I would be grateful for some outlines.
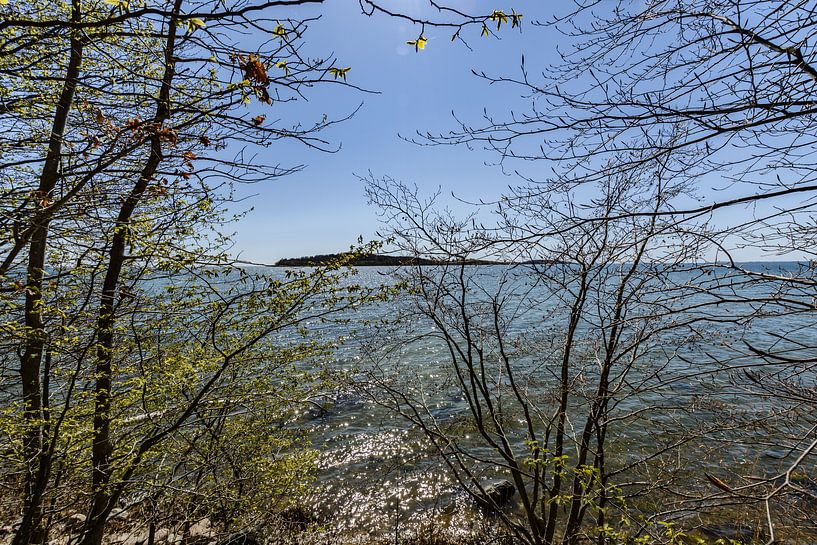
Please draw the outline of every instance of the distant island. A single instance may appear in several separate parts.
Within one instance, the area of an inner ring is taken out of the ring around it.
[[[460,264],[462,261],[429,259],[410,256],[399,256],[376,254],[372,254],[358,257],[352,260],[353,265],[362,267],[369,266],[400,266],[415,265],[426,266],[452,264]],[[324,265],[345,255],[341,253],[335,253],[293,258],[284,258],[275,263],[275,267],[300,267]],[[510,262],[473,259],[464,260],[465,265],[489,265],[508,264]]]

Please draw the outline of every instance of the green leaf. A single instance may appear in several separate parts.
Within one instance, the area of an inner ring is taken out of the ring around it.
[[[346,79],[346,75],[351,69],[351,67],[341,68],[336,68],[332,67],[334,68],[329,68],[329,72],[333,75],[335,79],[338,79],[339,77],[345,81]]]
[[[424,50],[427,43],[427,39],[421,35],[416,40],[406,41],[407,45],[414,46],[416,51]]]
[[[497,23],[497,30],[501,29],[500,28],[502,23],[508,23],[508,17],[503,11],[499,10],[495,10],[489,18]]]
[[[198,18],[192,18],[186,20],[187,30],[188,33],[192,33],[194,31],[199,28],[204,28],[206,25],[202,19]]]
[[[512,24],[512,28],[519,27],[520,27],[521,30],[521,21],[523,17],[523,15],[518,13],[516,13],[514,9],[512,9],[511,20]]]

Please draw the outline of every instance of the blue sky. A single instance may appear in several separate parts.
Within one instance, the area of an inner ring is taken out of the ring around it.
[[[427,195],[438,189],[468,201],[491,200],[522,180],[502,172],[493,153],[461,147],[426,147],[404,141],[399,135],[412,136],[417,130],[443,133],[456,127],[452,112],[464,120],[478,121],[484,109],[504,120],[510,110],[525,111],[529,104],[516,87],[489,84],[470,73],[473,68],[494,75],[518,75],[522,54],[531,75],[547,70],[548,64],[560,62],[556,48],[568,46],[554,28],[531,25],[532,21],[552,19],[557,9],[569,9],[572,4],[514,0],[508,5],[488,4],[478,0],[456,0],[455,5],[470,13],[490,13],[494,8],[524,13],[523,32],[504,27],[499,38],[480,38],[478,26],[463,32],[471,48],[450,40],[450,29],[428,28],[423,32],[428,41],[426,49],[418,53],[405,42],[417,38],[420,27],[384,16],[365,17],[356,0],[326,0],[323,4],[281,14],[293,18],[322,16],[310,26],[305,54],[314,57],[336,57],[338,66],[351,66],[348,82],[378,93],[372,95],[338,85],[320,86],[308,94],[309,101],[287,106],[269,115],[307,124],[325,114],[341,118],[363,103],[355,117],[322,134],[342,148],[332,155],[311,150],[295,142],[279,142],[259,152],[258,160],[285,166],[305,164],[303,171],[265,183],[240,188],[239,196],[249,196],[254,210],[235,226],[235,254],[247,260],[270,264],[281,258],[344,251],[361,235],[367,240],[375,239],[379,224],[375,210],[366,203],[364,187],[356,175],[387,176],[416,185]],[[748,188],[724,186],[719,179],[702,180],[709,188],[707,200],[747,194]],[[730,224],[754,212],[748,207],[720,211],[715,223]],[[525,163],[525,174],[540,179],[547,178],[553,165],[543,162]],[[752,248],[738,250],[736,258],[750,260],[783,258]],[[423,13],[427,0],[391,0],[398,9]]]
[[[240,189],[243,194],[252,194],[253,212],[236,226],[236,251],[245,259],[269,263],[283,257],[332,252],[348,248],[360,234],[371,240],[379,226],[374,208],[367,206],[362,185],[354,174],[388,175],[418,185],[422,191],[433,192],[437,187],[466,199],[492,198],[520,180],[503,174],[499,167],[488,164],[497,158],[493,154],[459,147],[422,147],[403,141],[398,135],[412,135],[416,130],[445,131],[453,127],[452,111],[469,120],[480,116],[484,106],[498,114],[525,103],[514,90],[488,85],[471,74],[472,67],[492,73],[517,73],[523,52],[527,62],[542,65],[555,58],[556,35],[553,31],[531,26],[529,21],[551,17],[553,7],[545,2],[515,1],[512,7],[525,15],[524,31],[502,29],[501,39],[480,37],[478,26],[466,31],[471,49],[450,40],[451,32],[445,29],[426,29],[427,49],[418,53],[404,42],[418,37],[419,27],[382,16],[364,17],[356,0],[329,0],[321,7],[301,10],[291,16],[321,14],[322,18],[310,27],[308,42],[309,53],[314,56],[336,55],[340,66],[351,66],[349,81],[380,94],[367,94],[333,85],[314,91],[309,102],[288,109],[282,118],[310,120],[327,113],[332,117],[345,114],[364,103],[355,117],[324,134],[343,147],[335,154],[324,154],[293,143],[282,142],[260,152],[258,159],[275,163],[307,165],[303,171],[268,183]],[[462,1],[463,8],[486,13],[494,9],[510,10],[511,5],[487,5],[483,2]],[[403,0],[400,5],[412,10],[423,3],[417,0]]]

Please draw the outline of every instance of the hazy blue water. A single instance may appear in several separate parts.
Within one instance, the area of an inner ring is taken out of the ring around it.
[[[642,368],[629,375],[635,381],[660,369],[644,393],[628,396],[614,408],[614,414],[625,414],[648,406],[652,409],[612,425],[609,455],[620,467],[650,453],[659,445],[672,443],[673,433],[692,433],[718,421],[723,429],[672,452],[692,491],[705,489],[704,472],[751,470],[754,474],[772,474],[790,460],[791,437],[811,425],[808,414],[785,419],[768,429],[756,426],[744,429],[738,424],[770,418],[773,410],[784,409],[779,400],[758,393],[758,387],[747,381],[743,367],[765,363],[750,353],[749,346],[764,347],[801,358],[817,356],[817,331],[814,312],[806,308],[816,295],[809,285],[779,292],[779,283],[759,282],[727,271],[696,272],[674,272],[663,286],[660,280],[645,288],[644,305],[669,296],[688,309],[674,320],[701,319],[692,329],[683,327],[663,333],[640,360]],[[465,531],[475,517],[467,499],[454,486],[441,460],[412,424],[372,400],[363,386],[330,392],[318,400],[327,410],[306,411],[299,421],[321,453],[319,465],[319,490],[311,501],[326,514],[333,514],[349,530],[383,532],[398,520],[402,526],[441,516],[452,522],[452,531]],[[436,328],[421,318],[412,318],[406,326],[384,333],[363,326],[339,352],[334,366],[354,370],[357,380],[364,385],[374,367],[404,389],[422,390],[426,407],[436,419],[456,421],[467,417],[467,406],[456,387],[446,380],[451,370],[446,346],[432,335]],[[523,269],[509,274],[507,266],[472,267],[475,283],[490,292],[507,293],[509,305],[507,338],[518,342],[514,364],[527,372],[532,397],[541,396],[543,405],[554,384],[552,362],[542,351],[557,350],[566,315],[565,298]],[[407,309],[405,300],[360,307],[350,326],[312,324],[328,335],[347,333],[364,320],[395,317]],[[384,344],[414,336],[419,337],[376,366],[365,355],[367,343]],[[746,264],[746,269],[784,276],[802,273],[802,263]],[[362,268],[356,281],[368,286],[388,281],[388,269]],[[466,430],[457,438],[477,455],[490,457],[493,453]],[[598,325],[591,320],[580,326],[580,334],[591,340]],[[814,371],[803,368],[802,385],[814,385]],[[777,366],[780,379],[790,376],[792,366]],[[750,312],[757,314],[754,320],[734,320]],[[592,383],[593,366],[589,364],[584,372]],[[696,309],[696,303],[710,303],[702,310]],[[778,303],[783,297],[790,301],[784,307]]]

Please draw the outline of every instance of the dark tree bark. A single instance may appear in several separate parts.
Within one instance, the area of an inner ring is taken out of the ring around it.
[[[50,462],[46,458],[43,447],[47,432],[47,414],[44,413],[40,379],[42,359],[47,345],[47,335],[43,321],[43,281],[49,234],[49,216],[43,216],[43,220],[33,225],[26,271],[25,302],[25,315],[26,339],[20,365],[21,386],[25,410],[26,428],[24,450],[27,464],[22,521],[13,541],[13,545],[22,545],[39,542],[39,528],[42,517],[42,497],[50,471]],[[83,57],[83,43],[78,33],[72,33],[70,43],[70,57],[56,109],[48,144],[48,149],[35,198],[34,206],[38,213],[49,206],[50,196],[59,181],[63,140],[77,85]],[[72,21],[80,21],[82,14],[80,0],[72,0]]]
[[[126,245],[130,223],[144,193],[154,178],[163,158],[161,128],[170,115],[170,90],[175,71],[174,55],[177,37],[177,20],[183,0],[175,0],[173,14],[168,23],[168,32],[164,55],[164,71],[150,138],[150,153],[137,181],[124,202],[118,214],[102,288],[97,323],[97,358],[95,372],[94,442],[92,448],[92,487],[93,495],[90,513],[81,545],[101,545],[107,518],[113,508],[111,495],[108,488],[111,478],[111,458],[114,448],[111,432],[112,367],[114,352],[115,302],[126,257]]]

